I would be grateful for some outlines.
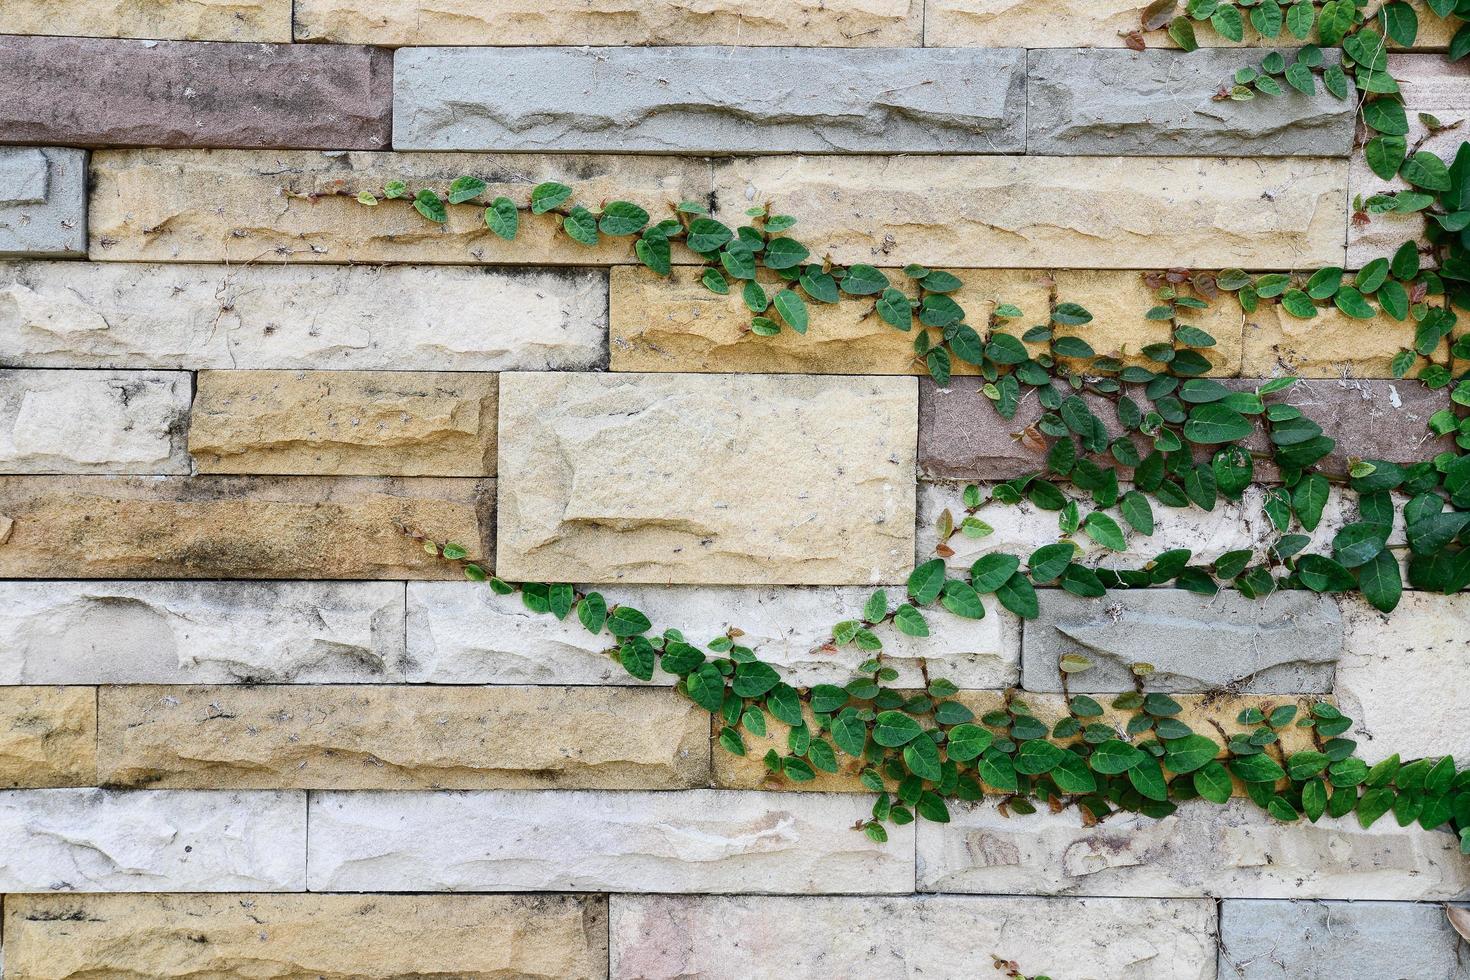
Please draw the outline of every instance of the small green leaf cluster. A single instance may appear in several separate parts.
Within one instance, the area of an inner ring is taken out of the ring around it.
[[[1285,93],[1282,82],[1305,95],[1314,95],[1316,91],[1316,76],[1320,73],[1325,87],[1339,98],[1347,98],[1350,84],[1340,63],[1325,64],[1321,49],[1311,44],[1298,48],[1290,64],[1280,52],[1269,52],[1258,67],[1246,66],[1238,69],[1233,77],[1233,84],[1222,88],[1215,98],[1219,100],[1250,101],[1258,95],[1279,96]]]

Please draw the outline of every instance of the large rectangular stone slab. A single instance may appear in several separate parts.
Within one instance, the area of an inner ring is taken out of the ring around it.
[[[1030,691],[1062,692],[1060,657],[1077,653],[1091,661],[1092,668],[1067,675],[1071,692],[1121,692],[1135,689],[1134,664],[1149,663],[1154,669],[1147,681],[1150,690],[1202,693],[1226,688],[1247,693],[1330,693],[1335,665],[1343,649],[1343,621],[1333,598],[1305,592],[1280,592],[1257,601],[1228,590],[1210,598],[1175,589],[1128,591],[1090,600],[1057,589],[1045,594],[1040,617],[1023,624],[1023,687]]]
[[[0,230],[0,259],[24,257],[47,258],[83,258],[87,250],[87,151],[53,147],[0,147]]]
[[[97,789],[0,790],[0,889],[7,893],[50,892],[161,892],[298,891],[306,889],[307,794],[296,792],[195,792],[171,791],[119,792]]]
[[[870,801],[853,795],[775,794],[690,790],[673,793],[570,791],[362,794],[326,792],[311,796],[309,887],[314,891],[405,890],[478,891],[536,891],[553,890],[680,893],[906,893],[913,890],[913,825],[891,831],[889,843],[877,844],[853,826],[870,816]]]
[[[6,33],[20,34],[225,41],[291,42],[291,0],[192,0],[186,3],[136,3],[131,0],[7,0],[5,27]]]
[[[97,714],[95,689],[88,687],[0,686],[0,788],[7,789],[96,785],[96,757]]]
[[[728,375],[502,374],[500,397],[500,575],[511,579],[678,584],[850,584],[895,582],[907,577],[911,559],[917,393],[912,379]]]
[[[430,223],[403,200],[366,207],[355,199],[363,190],[381,195],[386,182],[396,180],[446,193],[453,179],[470,173],[486,181],[485,200],[504,195],[525,207],[536,183],[557,180],[573,187],[580,201],[629,200],[658,215],[682,200],[706,200],[710,192],[710,163],[690,158],[653,156],[397,153],[230,150],[104,150],[93,155],[90,248],[92,259],[135,261],[245,262],[266,259],[302,263],[401,263],[603,265],[635,263],[631,238],[606,238],[594,248],[574,242],[562,231],[559,215],[525,216],[515,241],[503,241],[486,227],[481,208],[451,207],[447,225]],[[680,247],[674,254],[676,262],[693,262],[694,256]]]
[[[0,85],[9,95],[0,108],[0,142],[89,146],[272,147],[317,147],[333,149],[381,149],[391,145],[392,71],[390,53],[370,47],[220,44],[183,41],[144,41],[89,38],[0,36]]]
[[[1354,817],[1283,824],[1244,799],[1222,806],[1200,801],[1183,803],[1173,815],[1158,820],[1124,812],[1086,828],[1075,809],[1006,817],[993,802],[952,810],[950,824],[920,823],[917,842],[918,890],[956,893],[1250,898],[1455,900],[1470,895],[1470,871],[1452,834],[1381,820],[1365,831]]]
[[[1015,962],[1026,976],[1127,977],[1139,980],[1215,980],[1216,913],[1212,902],[1186,899],[1056,899],[1013,897],[914,896],[910,897],[610,896],[612,975],[660,980],[695,977],[767,975],[774,963],[788,976],[827,977],[995,977],[995,957]]]
[[[0,264],[0,361],[24,367],[462,371],[590,369],[606,362],[607,290],[605,273],[591,270],[486,269],[428,266],[213,265],[37,262]]]
[[[1338,902],[1292,902],[1276,900],[1231,899],[1220,903],[1221,974],[1242,980],[1333,980],[1344,977],[1396,976],[1451,979],[1465,975],[1465,961],[1470,952],[1448,920],[1446,907],[1438,904],[1374,901]]]
[[[924,0],[714,0],[696,5],[625,3],[614,0],[424,0],[296,0],[295,33],[297,41],[325,41],[388,45],[632,45],[689,44],[788,45],[796,38],[812,46],[916,46],[921,44]]]
[[[607,974],[607,899],[601,896],[269,895],[15,895],[6,900],[6,954],[11,973],[34,980],[67,980],[87,975],[175,978],[261,974],[285,977],[352,977],[374,980],[429,975],[481,980],[515,976],[606,978]]]
[[[581,789],[679,789],[708,782],[710,749],[708,713],[672,690],[588,687],[291,686],[104,687],[98,692],[98,771],[103,785],[192,789],[534,789],[554,787]]]
[[[411,583],[408,588],[408,653],[413,679],[444,683],[541,684],[638,684],[608,652],[608,637],[591,635],[573,618],[562,620],[529,611],[518,596],[498,596],[489,589],[456,583]],[[828,648],[833,623],[858,617],[871,590],[861,588],[620,586],[605,597],[648,614],[657,629],[676,628],[692,642],[704,644],[734,628],[742,632],[741,642],[778,669],[787,682],[799,686],[848,683],[868,654],[853,647]],[[897,685],[922,687],[924,666],[932,678],[946,678],[962,688],[1003,688],[1019,681],[1020,621],[986,597],[986,617],[978,622],[945,616],[932,618],[929,637],[913,638],[897,633],[885,638],[883,661],[898,672]],[[678,678],[657,670],[652,682],[671,686]]]
[[[192,395],[192,378],[186,373],[174,372],[0,370],[0,474],[51,473],[184,474],[191,471],[190,459],[184,445]]]
[[[1247,102],[1216,98],[1222,87],[1230,84],[1236,69],[1260,59],[1247,60],[1239,51],[1217,48],[1194,51],[1057,48],[1027,52],[1027,153],[1055,155],[1090,154],[1236,156],[1347,156],[1352,146],[1356,111],[1353,98],[1339,99],[1320,86],[1312,97],[1288,87],[1280,98]]]
[[[1008,157],[958,156],[918,160],[906,157],[785,156],[741,158],[715,166],[715,187],[722,217],[734,222],[753,201],[771,201],[780,212],[800,217],[799,238],[838,263],[869,263],[879,255],[930,266],[1057,267],[1124,269],[1176,267],[1281,269],[1340,264],[1343,255],[1347,181],[1347,160],[1312,158],[1251,159],[1159,157]]]
[[[456,372],[262,371],[200,371],[188,433],[189,451],[203,473],[425,476],[494,476],[495,470],[497,377],[493,374]]]
[[[745,47],[607,47],[441,48],[400,48],[394,59],[394,148],[403,150],[753,153],[757,152],[1024,153],[1026,145],[1026,53],[1020,49]]]
[[[465,479],[230,477],[92,477],[0,476],[0,523],[9,529],[0,545],[0,578],[460,578],[460,569],[428,555],[399,529],[404,526],[460,543],[476,556],[492,554],[493,481]]]

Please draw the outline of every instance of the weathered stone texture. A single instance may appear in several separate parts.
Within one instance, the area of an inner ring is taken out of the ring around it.
[[[1354,737],[1359,741],[1359,754],[1372,763],[1397,753],[1405,760],[1449,753],[1461,758],[1470,757],[1470,730],[1464,722],[1470,715],[1470,592],[1447,596],[1431,593],[1406,592],[1393,614],[1380,614],[1358,597],[1342,597],[1346,628],[1345,651],[1338,668],[1336,690],[1345,713],[1356,720]]]
[[[1320,86],[1312,97],[1288,87],[1282,97],[1249,103],[1215,97],[1245,61],[1239,51],[1211,49],[1189,53],[1159,49],[1137,50],[1054,49],[1029,51],[1027,73],[1027,153],[1057,155],[1086,154],[1237,156],[1347,156],[1352,145],[1356,112],[1354,99],[1339,99]]]
[[[261,371],[201,371],[188,434],[189,450],[203,473],[428,476],[494,476],[495,470],[497,380],[494,374],[449,372]]]
[[[31,980],[77,980],[89,976],[140,976],[194,980],[204,976],[347,977],[381,980],[414,976],[451,976],[465,980],[496,980],[507,977],[561,977],[600,980],[607,976],[607,899],[599,896],[243,895],[38,895],[9,897],[6,902],[6,951],[11,974]]]
[[[924,0],[718,0],[651,4],[628,0],[437,0],[431,4],[422,0],[296,0],[295,29],[297,41],[328,41],[391,45],[633,45],[688,44],[788,45],[795,39],[813,46],[918,46],[921,42]]]
[[[785,156],[739,159],[716,166],[715,183],[721,215],[733,221],[751,204],[772,201],[780,212],[801,216],[800,238],[842,263],[869,262],[889,255],[929,266],[1072,267],[1084,269],[1190,267],[1296,268],[1340,263],[1343,255],[1343,217],[1347,202],[1347,161],[1312,158],[1259,159],[1084,157],[953,157],[921,161],[909,157]]]
[[[1221,976],[1243,980],[1338,980],[1345,977],[1412,977],[1424,980],[1455,980],[1465,977],[1470,950],[1449,923],[1444,905],[1377,901],[1335,902],[1299,902],[1235,899],[1220,904]]]
[[[994,956],[1015,961],[1028,976],[1041,972],[1067,978],[1131,978],[1141,980],[1216,980],[1216,913],[1210,901],[933,896],[898,897],[616,896],[610,898],[612,975],[653,980],[769,975],[777,963],[783,975],[810,977],[996,977]]]
[[[1244,799],[1221,806],[1204,802],[1183,803],[1175,814],[1159,820],[1122,812],[1093,827],[1084,827],[1075,810],[1007,818],[990,802],[953,810],[950,824],[921,823],[917,843],[918,888],[922,891],[1034,894],[1178,897],[1453,900],[1470,894],[1470,872],[1451,833],[1399,827],[1389,818],[1364,831],[1354,817],[1282,824]]]
[[[0,473],[39,473],[185,474],[191,469],[184,443],[192,393],[191,376],[181,373],[12,370],[0,369]]]
[[[563,621],[527,610],[518,596],[497,596],[491,590],[452,583],[411,583],[408,588],[408,656],[413,665],[413,679],[444,683],[542,684],[640,684],[607,654],[608,637],[591,635],[573,618]],[[826,649],[833,623],[858,616],[871,590],[859,588],[619,586],[606,598],[644,611],[659,630],[676,627],[692,642],[705,643],[733,627],[742,630],[741,643],[754,649],[791,684],[847,683],[868,655],[851,647]],[[926,638],[885,637],[884,664],[900,672],[896,685],[922,687],[924,664],[932,677],[943,677],[963,688],[1003,688],[1019,681],[1020,621],[987,597],[983,621],[935,616]],[[678,678],[657,670],[652,682],[671,686]]]
[[[0,362],[30,367],[238,369],[497,370],[589,369],[606,362],[607,288],[604,273],[587,270],[495,270],[460,267],[125,264],[36,262],[0,264]]]
[[[74,258],[84,256],[87,250],[87,152],[79,149],[0,146],[0,231],[0,258],[35,257]]]
[[[567,791],[368,794],[324,793],[312,794],[309,846],[312,891],[402,890],[487,891],[546,890],[687,893],[816,893],[825,892],[906,893],[914,889],[913,825],[891,830],[888,844],[877,844],[851,828],[870,815],[871,802],[856,795],[772,794],[695,790],[677,793]]]
[[[817,152],[1022,153],[1026,151],[1026,53],[1022,49],[630,47],[449,48],[403,48],[394,61],[394,148],[402,150],[529,150],[603,152]]]
[[[612,371],[672,371],[834,374],[924,374],[927,370],[914,355],[913,334],[900,331],[870,313],[872,304],[848,298],[836,304],[808,303],[810,323],[805,336],[786,329],[774,337],[761,337],[749,331],[751,313],[737,295],[720,296],[704,288],[694,270],[674,269],[671,278],[660,277],[642,267],[617,267],[610,271],[610,357]],[[1051,281],[1044,270],[953,270],[966,284],[950,296],[966,310],[971,321],[982,324],[994,306],[1005,302],[1020,307],[1028,318],[1042,319],[1049,308]],[[884,268],[885,274],[901,289],[907,282],[900,269]],[[977,367],[956,360],[954,370],[957,375],[976,373]],[[759,279],[769,287],[780,288],[775,273],[763,273]]]
[[[553,787],[592,789],[678,789],[707,783],[710,751],[707,712],[670,690],[584,687],[291,686],[251,687],[103,687],[99,693],[98,770],[104,785],[193,789],[531,789]]]
[[[392,82],[391,53],[373,48],[119,40],[89,38],[0,36],[0,85],[8,94],[0,109],[0,142],[92,146],[269,147],[319,147],[333,149],[382,149],[391,144]]]
[[[789,375],[503,374],[500,395],[500,574],[511,579],[646,583],[846,584],[895,582],[906,577],[912,556],[914,439],[917,408],[916,384],[911,379],[794,377]]]
[[[1409,127],[1406,142],[1437,155],[1449,163],[1466,136],[1466,126],[1470,124],[1470,73],[1463,62],[1450,63],[1440,54],[1390,55],[1388,73],[1399,82]],[[1389,257],[1404,241],[1417,240],[1426,247],[1423,236],[1424,218],[1421,213],[1397,214],[1369,214],[1367,223],[1348,222],[1348,268],[1359,268],[1377,257]],[[1353,195],[1366,199],[1382,191],[1408,189],[1410,185],[1399,177],[1386,181],[1372,172],[1363,153],[1357,153],[1351,161],[1350,188]],[[1448,128],[1431,136],[1419,114],[1428,112]]]
[[[692,158],[646,156],[395,153],[222,150],[104,150],[94,154],[90,249],[93,260],[274,261],[333,263],[419,262],[603,265],[635,262],[630,238],[611,238],[592,248],[571,240],[551,216],[525,216],[515,241],[506,242],[487,230],[480,207],[452,207],[447,225],[429,223],[404,200],[367,208],[354,199],[362,190],[381,194],[385,182],[396,179],[445,192],[455,177],[471,173],[487,181],[486,201],[503,194],[525,207],[535,183],[554,180],[570,184],[583,201],[627,199],[657,215],[681,200],[704,200],[710,192],[710,165]],[[693,261],[692,252],[675,250],[675,261]]]
[[[140,4],[132,0],[6,0],[4,31],[15,34],[224,41],[291,42],[291,0],[186,0]]]
[[[1299,319],[1288,314],[1276,303],[1261,302],[1256,311],[1246,316],[1241,376],[1265,378],[1290,375],[1305,378],[1393,379],[1392,360],[1402,351],[1413,347],[1416,325],[1411,318],[1401,323],[1381,313],[1368,320],[1349,318],[1332,305],[1319,309],[1312,319]],[[1408,374],[1412,378],[1430,359],[1419,358]],[[1441,349],[1432,360],[1442,363],[1449,361],[1447,351]],[[1416,384],[1401,385],[1400,390],[1420,388]]]
[[[306,795],[298,792],[229,792],[207,793],[171,791],[117,792],[94,788],[0,791],[0,889],[7,893],[68,891],[91,892],[143,892],[302,891],[306,885]]]
[[[96,785],[96,691],[89,687],[0,687],[0,789]]]
[[[1092,668],[1067,677],[1071,692],[1118,692],[1134,690],[1133,664],[1149,663],[1154,669],[1147,682],[1150,690],[1202,693],[1222,688],[1258,694],[1325,693],[1331,691],[1334,667],[1343,649],[1343,621],[1333,598],[1305,592],[1276,593],[1262,600],[1248,599],[1232,591],[1207,598],[1180,590],[1164,589],[1114,594],[1091,600],[1055,590],[1041,603],[1041,617],[1023,624],[1023,686],[1030,691],[1061,692],[1060,657],[1078,653],[1092,661]]]
[[[474,554],[492,554],[491,521],[495,482],[465,479],[206,477],[0,477],[0,515],[13,522],[8,538],[0,542],[0,578],[460,578],[459,569],[429,556],[398,529],[404,525],[461,543]]]

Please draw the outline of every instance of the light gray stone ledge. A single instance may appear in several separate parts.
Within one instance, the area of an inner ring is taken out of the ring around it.
[[[0,259],[22,257],[52,257],[85,258],[87,250],[87,152],[83,149],[0,146]]]

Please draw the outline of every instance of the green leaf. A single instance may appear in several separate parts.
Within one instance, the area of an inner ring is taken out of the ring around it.
[[[445,204],[433,190],[423,189],[416,194],[413,203],[415,210],[428,220],[442,224],[447,222],[447,212]]]
[[[607,204],[603,211],[599,224],[600,231],[604,234],[612,236],[622,236],[636,234],[644,228],[650,219],[646,210],[634,204],[624,201],[614,201]]]
[[[863,612],[863,618],[866,622],[874,623],[883,619],[887,613],[887,599],[886,592],[880,589],[875,591],[866,602]]]
[[[533,188],[531,196],[531,209],[533,214],[543,214],[555,208],[571,197],[573,191],[569,186],[556,182],[543,182]]]
[[[903,604],[895,611],[894,624],[903,634],[918,637],[925,637],[931,634],[922,613],[911,605]]]
[[[909,297],[900,290],[890,287],[884,290],[876,305],[880,318],[901,331],[909,331],[912,327],[913,311]]]
[[[514,202],[502,196],[494,199],[484,212],[484,221],[488,228],[499,237],[506,240],[513,240],[518,232],[519,214]]]
[[[1093,318],[1090,312],[1078,304],[1071,302],[1063,302],[1056,305],[1051,314],[1052,321],[1058,324],[1066,326],[1079,326],[1090,322]]]
[[[792,268],[805,262],[810,256],[809,250],[802,244],[792,239],[784,237],[778,237],[768,240],[764,254],[764,262],[767,267],[778,271]]]
[[[977,771],[984,782],[999,792],[1016,792],[1018,785],[1015,768],[1010,756],[991,747],[984,752],[976,764]]]
[[[984,604],[976,590],[966,583],[954,579],[945,583],[941,604],[951,613],[962,618],[979,620],[985,617]]]
[[[842,291],[854,296],[877,295],[890,286],[887,276],[871,265],[857,264],[848,268],[840,283]]]
[[[1114,551],[1125,551],[1127,546],[1125,537],[1119,525],[1109,516],[1100,512],[1092,512],[1084,519],[1081,530],[1100,545]]]
[[[965,762],[979,757],[994,742],[994,735],[990,731],[972,724],[959,724],[949,731],[949,739],[947,751],[949,758],[957,762]]]
[[[1238,756],[1229,761],[1228,768],[1234,775],[1246,782],[1274,782],[1284,777],[1286,773],[1275,760],[1263,753],[1254,755]]]
[[[1144,752],[1126,742],[1114,738],[1103,742],[1096,747],[1089,759],[1091,768],[1096,772],[1108,775],[1118,774],[1126,771],[1141,762],[1147,757]]]
[[[1229,801],[1233,791],[1233,782],[1224,765],[1217,761],[1211,761],[1200,769],[1195,771],[1193,777],[1193,786],[1202,798],[1218,804],[1223,804]]]
[[[773,304],[781,317],[797,334],[805,334],[808,327],[808,311],[804,302],[798,294],[790,289],[783,289],[774,296]]]
[[[1358,570],[1358,585],[1368,602],[1382,612],[1391,612],[1399,603],[1403,589],[1399,561],[1386,549],[1381,551]]]
[[[1184,52],[1192,52],[1198,49],[1198,44],[1193,26],[1189,19],[1183,16],[1176,16],[1169,24],[1167,33]]]
[[[1221,750],[1219,744],[1205,736],[1192,734],[1182,738],[1169,741],[1166,748],[1165,763],[1171,771],[1181,774],[1195,772],[1216,758]]]
[[[1446,191],[1450,189],[1450,179],[1448,170],[1444,162],[1436,155],[1428,151],[1420,150],[1407,159],[1400,170],[1400,175],[1415,186],[1432,191]]]
[[[899,747],[907,744],[922,734],[922,729],[918,722],[910,716],[899,711],[890,710],[879,713],[874,721],[873,738],[878,745],[888,748]]]
[[[661,276],[669,276],[671,271],[671,247],[667,236],[663,233],[648,229],[635,244],[635,255],[645,266]]]
[[[1028,560],[1028,566],[1032,579],[1037,582],[1049,582],[1058,578],[1076,555],[1076,545],[1069,541],[1062,541],[1037,549]]]
[[[1028,775],[1039,775],[1049,772],[1062,760],[1063,750],[1046,739],[1034,739],[1022,743],[1014,761],[1017,772]]]
[[[715,253],[735,236],[733,232],[724,224],[711,218],[701,217],[690,222],[686,243],[693,251],[701,253]],[[767,265],[769,265],[769,256],[767,256]]]
[[[632,607],[620,606],[613,610],[606,624],[609,632],[616,637],[620,638],[646,632],[651,628],[651,623],[647,616]]]
[[[1254,429],[1250,421],[1238,412],[1219,404],[1205,404],[1194,407],[1184,426],[1185,439],[1198,444],[1215,444],[1239,441],[1251,435]]]
[[[754,698],[764,695],[773,688],[780,680],[779,674],[769,665],[759,660],[737,664],[732,685],[732,689],[737,696],[744,698]]]
[[[1016,574],[1021,561],[1017,556],[1001,553],[992,553],[983,556],[972,565],[970,572],[970,582],[979,594],[996,592]]]
[[[936,558],[925,562],[916,567],[909,577],[907,583],[907,593],[918,605],[926,605],[938,598],[944,586],[946,574],[945,560]]]
[[[938,782],[941,777],[941,766],[938,748],[932,739],[927,737],[917,737],[904,747],[902,755],[905,764],[912,773],[922,779]]]
[[[1211,25],[1222,37],[1235,42],[1243,40],[1243,21],[1239,9],[1229,3],[1217,8],[1210,18]]]
[[[690,698],[707,711],[714,712],[720,710],[724,697],[724,679],[713,663],[705,663],[695,672],[687,676],[686,685]]]
[[[1039,614],[1039,606],[1036,593],[1030,581],[1022,574],[1018,572],[1009,577],[996,591],[997,598],[1003,607],[1024,619],[1035,619]]]
[[[460,204],[471,200],[483,193],[487,186],[483,180],[470,176],[461,176],[454,179],[450,186],[448,194],[448,200],[450,204]]]
[[[619,648],[619,661],[630,675],[642,680],[651,680],[655,663],[655,653],[649,641],[644,636],[630,636]]]
[[[1387,135],[1404,136],[1409,132],[1409,127],[1402,103],[1390,98],[1378,98],[1364,104],[1362,112],[1365,123],[1376,131]]]

